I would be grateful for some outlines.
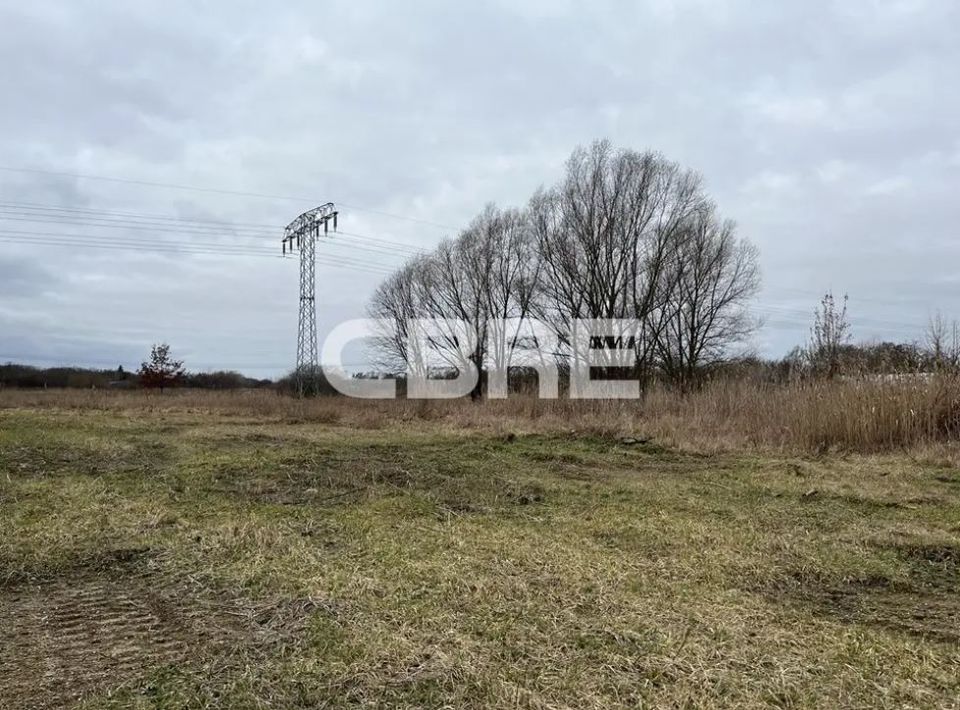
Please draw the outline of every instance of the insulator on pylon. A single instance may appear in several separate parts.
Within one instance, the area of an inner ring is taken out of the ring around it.
[[[333,225],[334,231],[337,231],[337,220],[338,212],[334,211],[336,212],[333,212]]]
[[[323,219],[324,229],[324,235],[328,234],[329,224],[327,219]]]

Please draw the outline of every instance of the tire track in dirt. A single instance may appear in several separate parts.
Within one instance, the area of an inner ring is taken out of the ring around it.
[[[92,691],[121,684],[159,666],[181,662],[188,657],[189,635],[176,621],[176,615],[161,610],[162,603],[138,580],[133,584],[93,577],[5,590],[0,596],[0,707],[30,709],[67,707]]]
[[[25,579],[0,585],[0,709],[44,710],[69,707],[89,696],[127,684],[135,686],[156,669],[172,666],[196,668],[214,662],[222,671],[235,666],[242,669],[251,658],[268,658],[279,649],[291,649],[302,639],[306,622],[314,612],[333,614],[335,609],[310,599],[273,598],[257,600],[216,590],[189,575],[169,576],[146,549],[110,550],[79,561],[56,576],[39,581]]]

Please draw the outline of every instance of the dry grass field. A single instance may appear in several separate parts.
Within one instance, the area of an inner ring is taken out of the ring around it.
[[[0,392],[0,708],[178,708],[469,707],[480,708],[751,707],[960,708],[960,474],[953,444],[956,388],[951,384],[838,386],[768,393],[733,384],[682,400],[656,393],[642,404],[547,403],[530,400],[483,403],[296,401],[267,394]]]

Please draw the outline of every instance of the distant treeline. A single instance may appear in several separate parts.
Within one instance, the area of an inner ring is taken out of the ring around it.
[[[853,343],[838,345],[833,356],[836,361],[835,370],[837,375],[851,377],[882,375],[903,375],[957,371],[958,363],[955,357],[945,357],[926,346],[916,343],[884,342],[871,343]],[[784,382],[818,375],[816,356],[807,349],[796,347],[783,359],[773,360],[751,356],[733,359],[716,365],[706,370],[704,374],[710,379],[748,379],[775,382]]]
[[[842,345],[837,349],[838,374],[850,377],[878,375],[904,375],[943,371],[960,372],[960,353],[945,357],[927,346],[914,343],[881,342]],[[38,388],[132,389],[141,387],[138,375],[121,367],[114,369],[90,369],[74,367],[39,368],[26,365],[7,363],[0,366],[0,387],[33,389]],[[781,383],[809,377],[812,371],[809,356],[802,348],[797,348],[783,359],[766,359],[752,356],[736,358],[704,368],[701,374],[704,381],[737,379]],[[292,372],[276,380],[251,378],[234,371],[187,373],[175,383],[177,387],[218,390],[269,388],[286,392],[296,392],[299,387]],[[527,367],[510,367],[509,390],[513,392],[537,391],[537,371]],[[332,395],[338,394],[321,371],[314,379],[309,394]],[[370,372],[354,374],[359,378],[388,377],[397,379],[399,396],[404,396],[405,382],[404,376]],[[560,367],[561,382],[565,381],[566,371]],[[485,373],[481,373],[481,384],[485,385]],[[444,373],[433,373],[441,378]]]
[[[0,387],[35,388],[113,388],[117,389],[136,388],[140,386],[138,374],[128,371],[121,366],[116,369],[90,369],[75,367],[40,368],[21,364],[8,363],[0,366]],[[232,371],[218,371],[214,372],[186,373],[177,384],[183,387],[226,390],[232,389],[271,387],[276,386],[275,382],[269,379],[254,379]]]

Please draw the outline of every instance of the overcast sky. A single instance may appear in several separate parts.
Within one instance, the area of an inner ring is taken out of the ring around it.
[[[959,3],[949,0],[755,2],[715,0],[568,3],[558,0],[461,3],[317,2],[0,2],[0,361],[130,367],[140,363],[154,341],[167,340],[192,370],[227,368],[267,377],[291,368],[295,357],[298,286],[297,261],[278,258],[280,229],[301,211],[330,200],[341,206],[341,228],[353,235],[323,244],[317,281],[320,337],[341,319],[360,316],[372,288],[403,256],[386,242],[426,248],[463,226],[487,202],[521,205],[539,185],[557,181],[573,147],[606,137],[619,146],[655,150],[702,173],[723,214],[760,247],[764,286],[755,308],[767,320],[752,345],[760,353],[778,357],[806,338],[819,293],[848,291],[855,338],[916,340],[933,310],[960,317],[960,92]],[[237,223],[215,231],[157,217]],[[214,253],[219,243],[244,255]],[[80,246],[112,243],[136,250]],[[190,242],[197,253],[170,252]]]

